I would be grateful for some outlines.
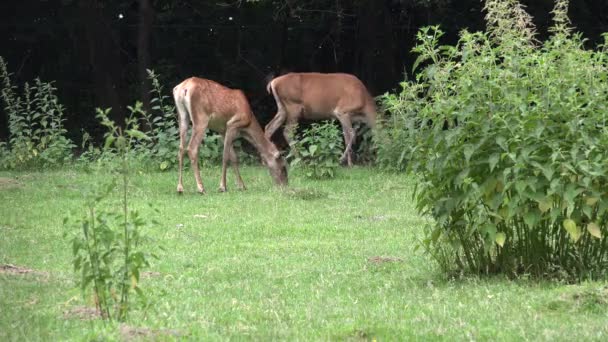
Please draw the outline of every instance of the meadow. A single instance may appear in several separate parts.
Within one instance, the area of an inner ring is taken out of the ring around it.
[[[445,275],[419,245],[425,225],[431,220],[417,214],[411,195],[416,179],[403,174],[383,172],[373,168],[340,169],[334,180],[311,180],[297,173],[291,174],[288,189],[275,189],[265,168],[246,165],[241,172],[249,190],[237,191],[230,173],[228,193],[215,192],[220,171],[217,167],[202,169],[208,194],[198,196],[189,169],[185,175],[185,194],[175,194],[176,172],[138,172],[129,189],[132,208],[137,209],[148,222],[159,221],[143,230],[158,257],[140,278],[140,286],[148,299],[134,307],[125,323],[109,322],[95,317],[91,295],[83,296],[75,284],[70,245],[65,233],[73,233],[76,227],[62,224],[65,217],[78,217],[84,212],[83,190],[110,177],[73,168],[39,172],[0,171],[0,341],[42,340],[47,341],[114,340],[366,340],[375,341],[406,340],[606,340],[608,333],[608,289],[604,282],[585,282],[573,285],[523,276],[513,279],[497,276]],[[109,197],[102,205],[110,209],[120,204],[119,198]]]

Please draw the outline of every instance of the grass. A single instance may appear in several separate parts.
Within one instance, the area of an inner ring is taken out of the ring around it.
[[[569,285],[520,279],[512,282],[501,277],[446,279],[434,266],[429,257],[414,249],[423,232],[425,220],[416,213],[411,198],[413,179],[368,168],[341,169],[335,180],[311,181],[292,173],[289,190],[275,190],[265,169],[245,166],[242,172],[248,191],[238,191],[233,185],[226,194],[215,192],[219,179],[219,168],[202,170],[208,195],[197,196],[191,172],[185,173],[185,195],[175,195],[176,173],[140,173],[131,189],[132,206],[161,223],[146,232],[165,248],[150,269],[152,274],[139,282],[152,305],[133,311],[125,325],[81,318],[73,312],[92,303],[74,288],[70,247],[63,234],[62,218],[83,212],[82,191],[91,184],[99,183],[101,177],[74,170],[0,174],[0,266],[10,264],[25,268],[23,273],[0,272],[0,340],[78,340],[183,339],[194,340],[415,340],[605,340],[608,333],[608,287],[600,282]],[[106,202],[108,207],[118,204],[118,198]],[[161,211],[157,215],[148,204]]]

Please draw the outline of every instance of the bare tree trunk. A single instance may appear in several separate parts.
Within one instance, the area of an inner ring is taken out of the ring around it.
[[[358,43],[355,69],[368,88],[372,93],[376,93],[380,90],[384,91],[390,87],[396,74],[396,66],[395,54],[396,48],[392,36],[392,19],[389,9],[383,1],[371,0],[364,0],[359,3],[358,14],[359,21],[357,33],[358,37],[357,41]]]
[[[125,117],[125,113],[122,102],[122,96],[121,76],[122,70],[119,41],[104,17],[102,8],[97,0],[81,0],[79,9],[81,12],[85,34],[84,38],[88,44],[89,60],[92,76],[92,80],[96,101],[95,105],[105,108],[112,107],[112,117],[119,125],[123,125]]]
[[[138,66],[138,74],[140,89],[140,94],[144,109],[149,112],[150,108],[150,82],[147,76],[147,69],[150,68],[150,53],[149,44],[152,31],[152,23],[154,15],[154,11],[150,4],[149,0],[139,0],[139,15],[138,38],[137,46]]]

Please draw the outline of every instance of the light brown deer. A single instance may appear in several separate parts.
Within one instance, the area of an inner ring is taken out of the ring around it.
[[[362,121],[372,128],[374,127],[376,118],[376,107],[375,102],[362,82],[356,77],[352,75],[339,73],[326,74],[318,73],[291,73],[275,78],[268,83],[267,90],[274,96],[278,110],[275,116],[265,127],[265,135],[269,140],[277,129],[285,123],[283,134],[289,144],[294,130],[299,119],[320,120],[334,118],[338,120],[342,127],[346,147],[341,157],[342,163],[346,159],[348,166],[352,166],[352,146],[355,140],[355,134],[352,126],[353,122]]]
[[[276,184],[281,186],[286,185],[288,181],[285,163],[276,147],[270,140],[266,138],[262,129],[252,112],[249,103],[241,90],[230,89],[210,80],[193,77],[182,82],[173,89],[173,93],[178,115],[180,143],[178,158],[179,173],[177,189],[178,193],[183,193],[182,175],[183,155],[185,151],[185,141],[188,129],[188,122],[192,121],[192,131],[187,150],[197,185],[199,194],[205,192],[199,171],[198,152],[207,128],[222,134],[224,143],[222,166],[222,172],[219,191],[226,192],[226,173],[228,161],[231,162],[237,181],[237,186],[241,189],[246,189],[239,172],[237,157],[233,147],[233,142],[237,137],[241,136],[251,143],[258,151]]]

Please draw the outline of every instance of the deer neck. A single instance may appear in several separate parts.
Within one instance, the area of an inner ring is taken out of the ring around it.
[[[273,160],[278,153],[279,153],[275,145],[271,141],[266,138],[262,129],[258,122],[254,119],[249,126],[244,132],[248,138],[249,142],[257,149],[260,155],[265,162],[268,163]]]

